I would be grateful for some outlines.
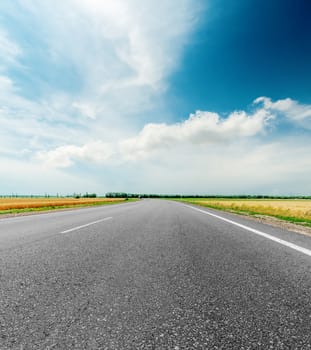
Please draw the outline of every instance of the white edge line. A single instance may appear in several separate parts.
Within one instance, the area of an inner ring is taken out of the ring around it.
[[[59,233],[62,233],[60,234],[68,233],[73,231],[78,230],[85,227],[98,223],[112,219],[112,217],[108,217],[103,219],[102,219],[92,222],[79,226],[65,230]]]
[[[309,256],[311,256],[311,250],[301,247],[297,245],[268,234],[245,225],[236,222],[231,220],[209,212],[189,205],[184,205],[184,206],[208,215],[212,216],[229,223],[261,236],[271,240],[285,246],[295,250]]]

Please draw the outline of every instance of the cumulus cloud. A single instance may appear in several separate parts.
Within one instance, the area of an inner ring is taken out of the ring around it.
[[[190,115],[189,119],[181,123],[171,125],[163,124],[147,124],[137,136],[124,141],[120,145],[122,154],[125,159],[135,159],[147,157],[150,153],[159,149],[173,147],[179,144],[204,144],[234,141],[239,138],[253,136],[263,131],[265,126],[273,117],[268,111],[260,110],[252,115],[247,115],[245,111],[234,112],[224,119],[223,119],[216,113],[200,111]]]
[[[299,102],[289,98],[278,100],[274,102],[270,98],[266,97],[259,97],[253,102],[258,103],[262,103],[265,110],[277,112],[281,113],[283,115],[290,121],[308,129],[311,129],[311,105],[305,104],[300,104]]]
[[[163,151],[173,152],[177,149],[185,148],[198,149],[201,145],[208,152],[222,144],[230,147],[244,139],[264,136],[275,118],[281,115],[291,120],[306,127],[309,116],[309,106],[300,104],[290,98],[273,102],[270,98],[260,97],[254,101],[255,105],[262,103],[263,105],[250,114],[245,111],[235,111],[224,117],[210,111],[197,111],[183,122],[170,124],[162,123],[147,123],[136,135],[111,142],[96,141],[77,146],[73,144],[40,152],[38,158],[48,165],[54,167],[71,167],[77,160],[107,164],[121,164],[125,162],[141,161],[159,155]]]
[[[170,124],[160,123],[151,123],[146,125],[136,136],[112,143],[105,143],[100,141],[88,143],[82,146],[69,145],[67,146],[62,146],[50,151],[40,153],[38,158],[50,166],[61,167],[68,167],[72,165],[75,160],[93,161],[103,163],[110,161],[116,162],[133,161],[147,158],[164,149],[172,149],[184,145],[189,145],[231,143],[242,138],[254,136],[263,132],[271,119],[273,119],[273,115],[264,109],[260,109],[250,116],[245,111],[233,112],[226,118],[222,118],[216,113],[200,111],[190,115],[188,119],[181,123]]]

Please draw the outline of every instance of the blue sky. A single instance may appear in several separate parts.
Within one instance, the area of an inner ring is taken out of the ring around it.
[[[311,8],[310,1],[275,0],[271,1],[255,0],[251,1],[243,0],[229,2],[221,0],[209,1],[205,16],[206,20],[198,29],[182,58],[182,64],[176,74],[172,76],[171,84],[172,94],[179,96],[187,96],[186,105],[191,113],[194,109],[211,109],[219,112],[245,108],[252,101],[257,97],[264,95],[271,96],[275,99],[290,97],[305,103],[311,103],[311,46],[310,42],[311,28],[310,16]]]
[[[0,9],[0,193],[51,193],[94,192],[101,194],[111,191],[172,193],[222,193],[311,194],[311,156],[311,6],[309,1],[185,0],[158,1],[118,0],[107,2],[99,0],[57,0],[52,3],[35,0],[1,1]]]

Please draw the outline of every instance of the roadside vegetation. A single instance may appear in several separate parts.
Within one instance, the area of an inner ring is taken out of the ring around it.
[[[181,198],[180,201],[215,209],[223,210],[235,213],[256,216],[270,216],[293,223],[299,224],[311,227],[311,199],[293,199],[295,198],[287,199],[267,199],[257,198],[259,199],[231,198]]]
[[[20,196],[16,195],[0,196],[0,214],[16,214],[26,212],[51,210],[56,209],[73,208],[121,203],[125,201],[134,201],[141,198],[157,198],[170,199],[215,209],[262,218],[265,217],[272,217],[293,223],[311,227],[311,196],[305,196],[291,197],[285,196],[277,197],[266,195],[219,196],[217,195],[207,196],[193,195],[189,196],[176,194],[172,195],[162,194],[144,194],[117,192],[109,192],[103,197],[98,197],[93,193],[80,194],[75,193],[69,196],[52,196],[48,195],[40,196]]]
[[[6,196],[0,197],[0,214],[16,214],[25,212],[38,211],[43,211],[57,209],[71,208],[91,206],[106,205],[112,204],[121,203],[127,200],[127,198],[112,198],[98,197],[94,196],[92,197],[80,196],[76,195],[72,197],[53,197],[47,196],[43,197],[23,196],[25,197],[13,196]]]

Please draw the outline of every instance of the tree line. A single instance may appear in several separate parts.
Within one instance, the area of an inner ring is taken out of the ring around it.
[[[177,198],[211,198],[242,199],[311,199],[311,196],[285,196],[263,195],[243,195],[245,194],[237,195],[212,195],[208,194],[202,195],[191,195],[185,194],[187,195],[177,194],[139,194],[135,193],[115,192],[109,192],[104,195],[108,198]]]

